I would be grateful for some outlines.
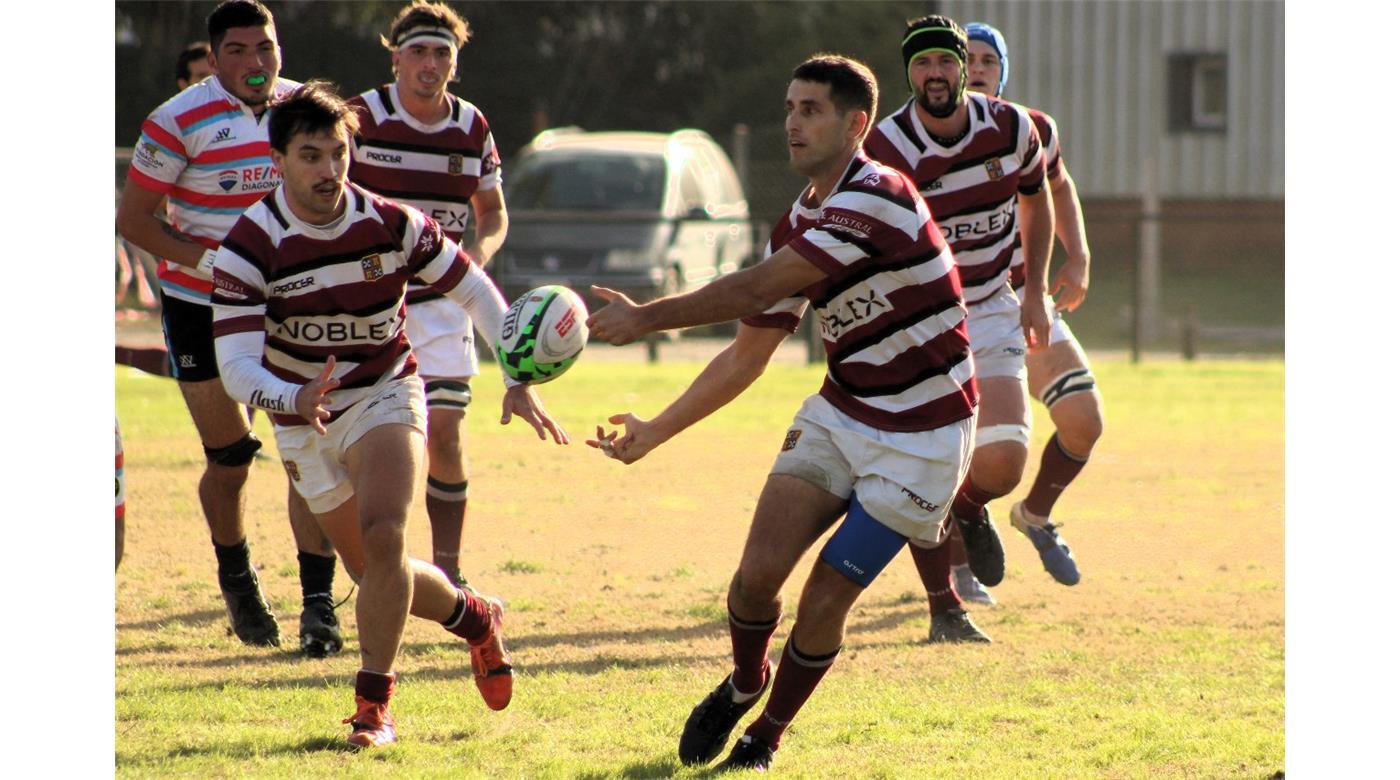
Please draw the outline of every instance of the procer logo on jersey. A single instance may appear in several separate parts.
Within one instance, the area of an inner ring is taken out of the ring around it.
[[[396,164],[401,164],[404,158],[400,155],[377,152],[370,149],[365,152],[367,159],[385,163]]]
[[[365,281],[375,281],[383,277],[384,274],[381,260],[379,254],[373,254],[360,260]]]
[[[292,281],[272,287],[272,292],[276,294],[280,294],[302,289],[313,284],[315,280],[315,276],[309,276]]]

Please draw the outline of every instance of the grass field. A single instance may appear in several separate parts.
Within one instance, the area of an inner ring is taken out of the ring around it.
[[[116,766],[122,776],[694,777],[706,772],[680,767],[674,747],[688,709],[726,673],[729,652],[723,595],[767,469],[799,401],[819,384],[820,369],[776,364],[745,397],[629,469],[602,458],[581,441],[606,414],[630,409],[650,416],[690,381],[701,364],[671,361],[655,367],[587,359],[541,395],[578,441],[566,449],[541,444],[522,426],[499,427],[499,382],[479,380],[470,424],[473,498],[463,565],[475,585],[508,599],[507,636],[518,670],[514,703],[503,713],[488,712],[472,685],[464,644],[434,625],[411,621],[400,660],[401,686],[394,703],[401,743],[365,756],[342,749],[357,658],[353,609],[341,608],[347,652],[315,662],[289,652],[245,648],[227,635],[208,539],[194,494],[201,453],[173,383],[117,369],[115,390],[127,449],[128,549],[116,587]],[[992,504],[1008,547],[1008,574],[996,607],[975,614],[997,643],[979,647],[929,645],[926,602],[907,555],[894,562],[855,608],[844,653],[783,741],[774,771],[789,777],[1269,777],[1284,763],[1283,494],[1283,364],[1278,361],[1131,364],[1107,356],[1095,358],[1110,424],[1091,465],[1060,506],[1085,579],[1071,590],[1049,580],[1030,546],[1004,519],[1009,500]],[[299,593],[280,467],[270,459],[255,465],[247,508],[253,555],[285,633],[295,635]],[[419,502],[410,529],[412,551],[428,553],[427,516]],[[784,591],[793,606],[811,555]],[[1035,451],[1049,432],[1038,409]],[[789,613],[774,640],[780,644],[792,622]],[[350,588],[341,570],[337,595]]]

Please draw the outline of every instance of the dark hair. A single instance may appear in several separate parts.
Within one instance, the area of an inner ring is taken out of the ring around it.
[[[225,34],[229,29],[245,27],[264,27],[274,24],[271,12],[257,0],[225,0],[207,17],[207,22],[210,44],[216,52]]]
[[[268,131],[270,147],[286,155],[291,138],[300,133],[334,132],[344,128],[347,138],[358,133],[359,123],[357,114],[337,93],[333,84],[320,80],[310,80],[272,103],[269,110]]]
[[[416,0],[402,8],[392,22],[387,36],[380,35],[381,42],[386,48],[395,49],[399,44],[403,33],[424,26],[441,28],[447,31],[456,39],[458,48],[465,45],[471,37],[471,32],[468,22],[455,11],[444,3],[429,3],[424,0]]]
[[[178,55],[175,68],[176,81],[189,81],[191,75],[190,64],[195,61],[206,58],[211,50],[208,42],[198,41],[191,44]]]
[[[874,124],[879,92],[876,78],[867,65],[855,59],[835,54],[817,54],[802,63],[792,71],[792,80],[800,80],[829,85],[832,102],[843,114],[855,109],[866,112],[869,118],[867,130]]]

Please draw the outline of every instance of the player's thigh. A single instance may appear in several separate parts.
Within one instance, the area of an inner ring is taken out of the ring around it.
[[[1047,390],[1050,383],[1069,372],[1076,371],[1085,371],[1089,369],[1088,359],[1075,338],[1071,337],[1058,341],[1054,341],[1048,348],[1027,354],[1026,360],[1030,391],[1039,397]]]
[[[801,557],[821,535],[845,512],[849,498],[836,495],[792,474],[774,473],[769,475],[759,499],[740,562],[740,575],[743,582],[768,590],[781,587]]]
[[[314,514],[317,522],[324,534],[329,540],[354,580],[358,581],[364,571],[363,544],[356,498],[352,496],[339,505],[327,511]]]
[[[977,426],[979,430],[993,426],[1010,425],[1030,425],[1030,412],[1027,400],[1025,383],[1019,378],[1003,376],[984,377],[978,377],[979,399]]]
[[[229,397],[220,379],[216,379],[194,382],[178,381],[178,385],[203,445],[208,448],[215,449],[226,447],[240,440],[251,430],[241,405]]]
[[[424,443],[422,429],[401,422],[376,425],[364,433],[346,451],[346,463],[357,502],[362,525],[381,522],[401,523],[406,520],[422,466]]]

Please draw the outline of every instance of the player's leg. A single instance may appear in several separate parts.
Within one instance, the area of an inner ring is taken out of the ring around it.
[[[440,379],[425,379],[428,396],[427,478],[426,503],[431,530],[432,560],[456,585],[467,585],[460,567],[460,553],[463,533],[468,507],[468,478],[465,452],[463,447],[465,409],[470,400],[470,386],[464,378]]]
[[[146,348],[115,345],[115,364],[130,366],[154,375],[168,377],[173,376],[171,365],[170,353],[164,347],[154,347]]]
[[[1086,355],[1063,321],[1057,320],[1051,346],[1047,350],[1028,356],[1027,364],[1031,387],[1048,409],[1057,430],[1043,450],[1037,475],[1025,500],[1012,507],[1012,523],[1034,543],[1047,570],[1061,584],[1074,585],[1081,579],[1077,564],[1050,517],[1056,502],[1082,470],[1103,430],[1103,406]]]
[[[291,528],[298,550],[299,577],[302,595],[302,609],[299,619],[299,638],[301,651],[310,657],[322,658],[340,651],[344,645],[334,608],[333,589],[336,560],[335,550],[305,500],[295,489],[288,474],[287,502]]]

